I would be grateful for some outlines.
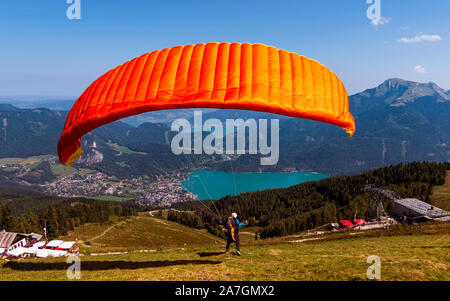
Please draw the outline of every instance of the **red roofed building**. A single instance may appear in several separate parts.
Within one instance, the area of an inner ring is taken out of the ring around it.
[[[340,225],[344,227],[349,227],[353,226],[353,223],[351,221],[347,220],[342,220],[338,222],[340,223]]]
[[[355,224],[360,225],[365,225],[368,223],[363,219],[356,219],[354,220]]]

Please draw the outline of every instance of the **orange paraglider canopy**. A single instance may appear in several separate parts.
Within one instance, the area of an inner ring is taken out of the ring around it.
[[[352,136],[355,130],[354,118],[349,111],[348,97],[344,86],[334,73],[319,63],[300,55],[260,44],[220,43],[210,43],[174,47],[145,54],[108,71],[89,86],[75,103],[68,115],[58,146],[59,160],[69,166],[82,154],[81,141],[82,135],[104,124],[129,116],[150,111],[185,108],[207,108],[240,109],[267,112],[322,121],[342,127]]]

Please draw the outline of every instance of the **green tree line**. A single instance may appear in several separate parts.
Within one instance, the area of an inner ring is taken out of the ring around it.
[[[70,205],[58,207],[49,206],[44,210],[38,213],[34,213],[30,210],[26,215],[15,216],[11,213],[11,209],[6,205],[1,205],[0,210],[0,230],[4,229],[9,232],[28,233],[33,232],[42,234],[46,225],[48,238],[55,238],[62,235],[66,235],[68,231],[73,230],[77,226],[87,223],[104,223],[109,221],[111,216],[129,216],[136,215],[135,209],[117,204],[117,205],[99,201],[89,204],[79,203],[74,205]]]

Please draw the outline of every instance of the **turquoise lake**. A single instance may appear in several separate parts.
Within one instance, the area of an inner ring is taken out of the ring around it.
[[[236,195],[244,192],[259,191],[268,189],[283,188],[310,181],[320,180],[329,177],[324,174],[305,172],[281,173],[235,173],[218,171],[202,170],[196,170],[189,175],[187,180],[183,181],[181,184],[185,189],[198,196],[198,200],[217,199],[227,195]]]

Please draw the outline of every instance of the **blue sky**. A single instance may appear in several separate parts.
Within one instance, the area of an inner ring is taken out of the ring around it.
[[[81,20],[69,20],[66,16],[67,0],[1,0],[0,5],[0,96],[67,97],[77,98],[91,82],[110,69],[128,60],[147,52],[177,45],[214,41],[259,42],[305,55],[316,60],[332,69],[343,81],[350,94],[375,86],[388,78],[396,77],[423,82],[433,81],[445,89],[450,89],[450,17],[450,0],[381,0],[382,25],[375,25],[367,18],[366,11],[370,5],[364,0],[277,1],[255,0],[167,0],[163,1],[141,0],[81,0]]]

